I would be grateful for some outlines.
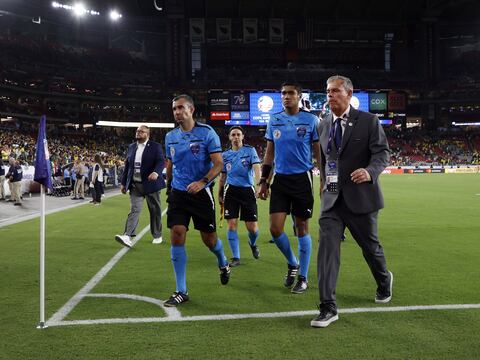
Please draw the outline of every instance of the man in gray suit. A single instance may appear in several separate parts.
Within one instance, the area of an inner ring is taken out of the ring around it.
[[[320,240],[318,252],[318,275],[320,298],[320,314],[310,322],[312,327],[326,327],[332,322],[338,320],[336,298],[336,285],[340,262],[340,243],[345,226],[349,229],[353,237],[361,248],[365,259],[377,284],[375,303],[388,303],[392,296],[393,274],[388,271],[383,250],[377,236],[377,218],[379,209],[383,208],[384,204],[378,178],[389,162],[390,151],[386,137],[377,117],[372,114],[354,109],[350,104],[354,86],[349,78],[337,75],[327,79],[327,97],[332,112],[319,124],[319,133],[321,149],[321,191]]]

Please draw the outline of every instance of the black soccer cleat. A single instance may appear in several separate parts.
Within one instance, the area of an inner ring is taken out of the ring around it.
[[[229,264],[230,267],[235,267],[240,265],[241,263],[240,264],[240,259],[238,258],[231,258],[231,260]]]
[[[289,264],[288,265],[288,270],[286,276],[285,274],[284,286],[287,287],[291,287],[294,283],[296,277],[298,273],[299,268],[298,264],[297,266],[293,266]]]
[[[229,265],[227,264],[226,266],[218,268],[220,269],[220,280],[222,285],[226,285],[229,281],[231,270]]]
[[[170,297],[169,299],[164,302],[164,306],[169,307],[176,307],[176,306],[189,300],[189,298],[188,293],[176,292],[174,292]]]
[[[256,259],[258,259],[260,255],[260,250],[259,252],[258,246],[254,245],[250,245],[250,246],[252,253],[253,257]]]
[[[307,289],[308,287],[308,283],[305,277],[300,275],[299,274],[298,279],[295,285],[292,289],[291,292],[295,294],[300,294],[304,293]]]

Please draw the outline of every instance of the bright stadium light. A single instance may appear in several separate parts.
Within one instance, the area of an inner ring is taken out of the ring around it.
[[[114,21],[116,21],[120,19],[121,17],[122,19],[122,14],[121,14],[117,11],[116,10],[112,10],[111,12],[110,10],[110,15],[109,15],[111,20]]]
[[[82,3],[76,3],[73,7],[73,12],[75,15],[80,17],[81,16],[85,15],[87,12],[86,8],[85,7]]]
[[[52,7],[57,9],[58,8],[70,11],[77,17],[81,17],[88,14],[93,16],[94,15],[100,15],[100,12],[96,11],[97,10],[88,9],[81,3],[76,3],[73,5],[64,4],[56,2],[52,2]]]

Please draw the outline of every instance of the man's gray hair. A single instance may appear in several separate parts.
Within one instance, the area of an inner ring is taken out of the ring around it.
[[[339,75],[335,75],[330,77],[329,77],[326,82],[327,85],[332,82],[337,80],[341,80],[343,82],[343,86],[346,91],[350,91],[349,90],[353,91],[353,84],[351,80],[347,77]]]

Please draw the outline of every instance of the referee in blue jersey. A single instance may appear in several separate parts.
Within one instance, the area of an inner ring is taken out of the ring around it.
[[[171,240],[171,257],[176,279],[176,290],[163,305],[172,307],[189,300],[186,282],[186,271],[187,257],[185,249],[186,235],[191,218],[195,228],[200,231],[202,241],[217,256],[221,284],[227,284],[230,276],[230,268],[224,252],[222,242],[217,236],[216,227],[215,204],[210,185],[213,179],[221,172],[223,164],[222,157],[222,151],[219,137],[210,126],[195,122],[193,118],[194,108],[193,99],[188,95],[183,94],[174,98],[172,104],[173,113],[175,120],[179,126],[167,133],[165,140],[167,163],[166,170],[168,198],[167,225],[170,230]]]
[[[285,287],[292,288],[291,292],[297,294],[304,293],[308,287],[308,274],[311,252],[311,238],[308,232],[308,220],[312,215],[314,199],[313,194],[312,169],[312,153],[319,164],[319,140],[317,128],[318,118],[314,115],[300,109],[299,104],[302,94],[301,85],[294,83],[283,83],[281,89],[281,96],[284,109],[281,113],[274,114],[268,124],[265,136],[267,143],[258,190],[258,195],[260,199],[266,200],[269,194],[269,177],[272,170],[272,164],[275,163],[275,173],[271,187],[270,212],[270,231],[274,242],[287,260],[288,269],[284,282]],[[290,245],[290,241],[284,231],[286,216],[292,212],[295,220],[296,234],[298,241],[298,261]],[[294,281],[298,274],[297,282]]]
[[[235,266],[240,265],[240,250],[238,232],[238,219],[240,214],[240,220],[245,222],[248,233],[250,247],[254,258],[258,260],[260,252],[256,243],[259,235],[258,222],[258,215],[255,192],[254,181],[254,172],[257,182],[260,177],[260,160],[254,147],[248,145],[244,145],[244,130],[239,126],[234,126],[229,129],[228,135],[231,147],[222,154],[223,158],[223,168],[220,180],[218,197],[221,204],[224,204],[224,217],[228,222],[228,229],[227,236],[233,256],[229,266]]]

